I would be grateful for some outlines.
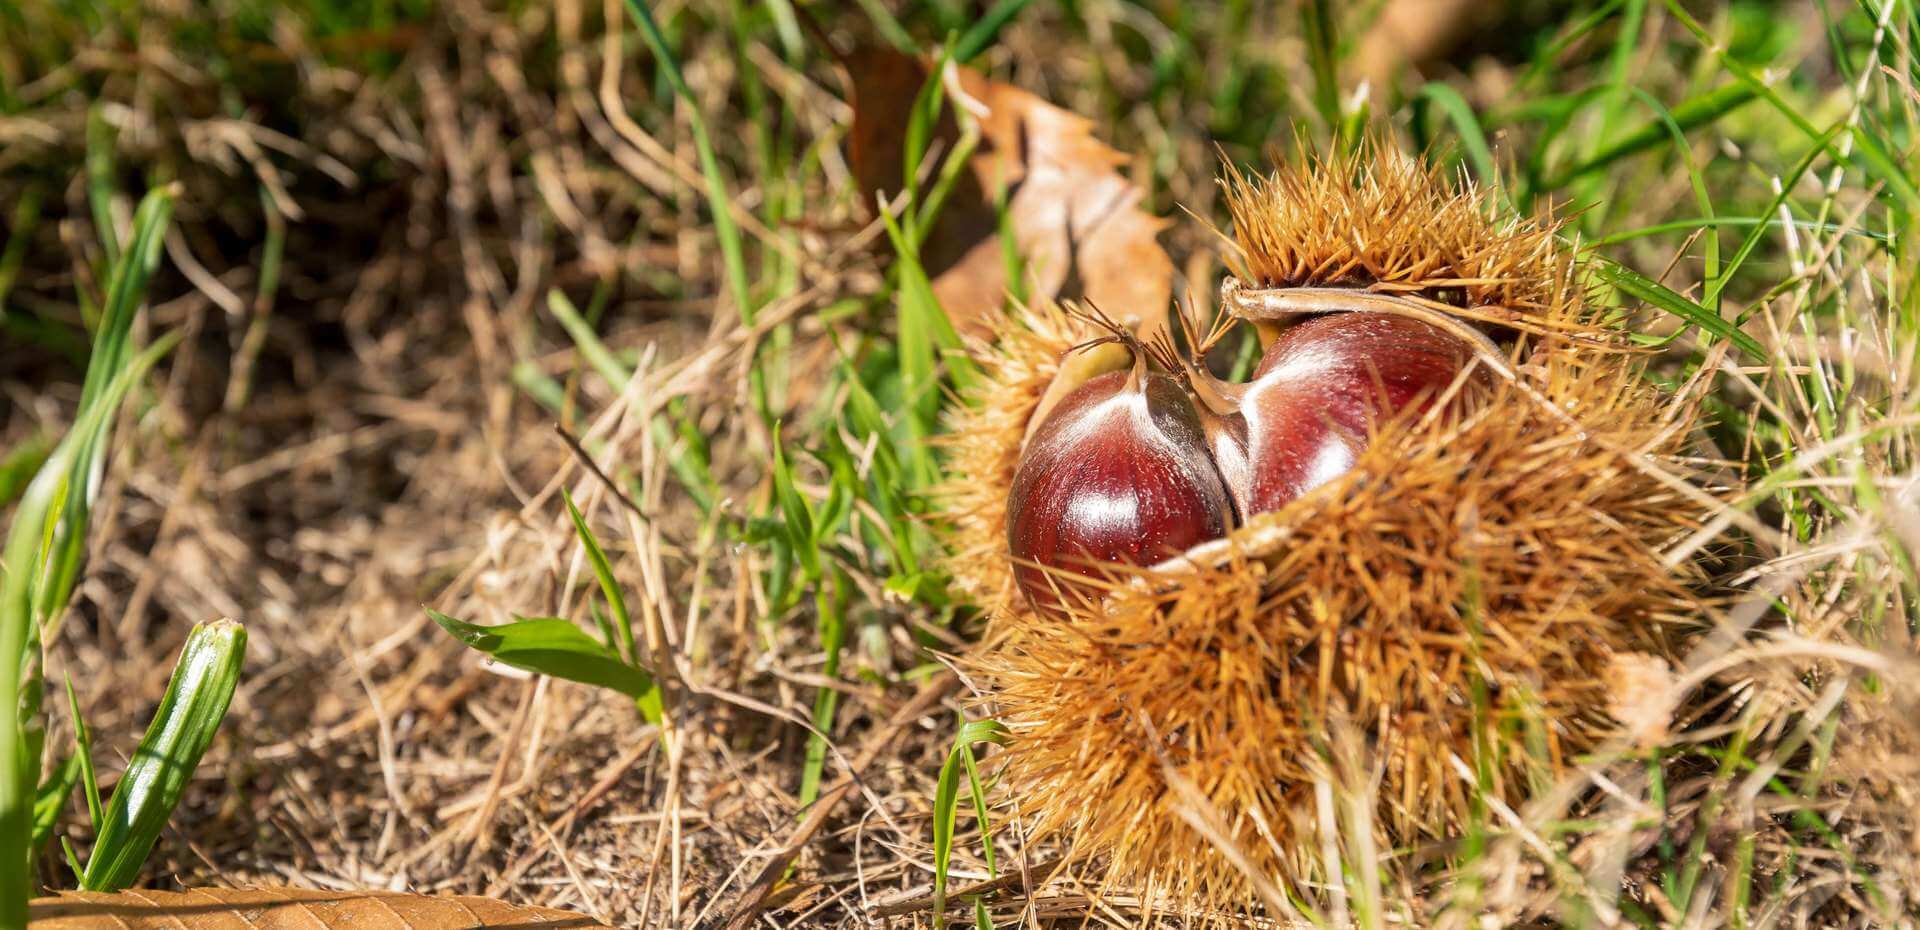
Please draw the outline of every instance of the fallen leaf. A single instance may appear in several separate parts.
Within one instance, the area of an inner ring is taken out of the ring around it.
[[[31,902],[29,923],[36,930],[313,930],[350,927],[356,930],[484,930],[488,928],[608,928],[591,918],[563,910],[518,906],[490,898],[463,896],[433,896],[386,892],[353,891],[339,892],[286,888],[196,889],[183,892],[129,891],[114,893],[66,892]]]
[[[963,107],[975,113],[982,137],[965,174],[961,175],[922,251],[939,301],[960,331],[981,335],[1009,292],[1006,263],[998,233],[995,192],[1006,186],[1011,226],[1030,296],[1090,301],[1115,319],[1162,319],[1172,298],[1173,264],[1156,237],[1170,223],[1139,208],[1145,194],[1118,171],[1129,157],[1094,138],[1092,122],[1012,85],[990,80],[973,69],[955,66],[943,115],[932,136],[940,152],[951,151],[961,135],[954,113]],[[904,187],[904,137],[913,104],[930,71],[924,61],[888,48],[864,46],[839,57],[847,71],[854,116],[849,138],[849,164],[869,204]]]

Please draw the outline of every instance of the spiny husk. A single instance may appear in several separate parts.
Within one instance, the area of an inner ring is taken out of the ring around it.
[[[1230,164],[1223,185],[1237,243],[1236,272],[1249,287],[1359,287],[1441,304],[1460,317],[1531,331],[1598,336],[1604,331],[1585,315],[1563,312],[1581,288],[1575,257],[1560,241],[1562,222],[1551,217],[1517,218],[1465,181],[1455,187],[1442,182],[1437,170],[1376,140],[1346,153],[1319,157],[1264,177],[1248,176]]]
[[[1316,777],[1327,771],[1328,730],[1349,721],[1366,734],[1376,769],[1379,838],[1396,844],[1454,833],[1471,807],[1471,789],[1455,765],[1487,759],[1486,792],[1510,801],[1619,729],[1609,715],[1608,671],[1617,656],[1668,656],[1690,617],[1697,572],[1662,562],[1661,548],[1697,527],[1714,502],[1675,456],[1692,423],[1694,404],[1651,387],[1632,353],[1595,348],[1606,331],[1585,301],[1576,263],[1557,248],[1548,223],[1495,223],[1400,156],[1385,155],[1375,167],[1342,160],[1284,172],[1259,185],[1239,181],[1233,204],[1251,275],[1295,268],[1301,276],[1255,278],[1263,286],[1371,286],[1363,274],[1403,283],[1444,279],[1523,324],[1493,387],[1452,412],[1385,424],[1346,476],[1177,560],[1144,570],[1065,622],[1034,616],[1014,590],[1005,541],[1006,499],[1028,417],[1063,351],[1089,334],[1056,308],[1017,311],[979,356],[986,374],[954,421],[948,505],[955,577],[992,615],[990,641],[968,658],[990,712],[1012,729],[1007,781],[1035,830],[1106,862],[1106,881],[1163,891],[1204,906],[1244,908],[1254,897],[1247,871],[1298,876],[1309,868]],[[1244,862],[1237,866],[1191,824],[1193,786]],[[1415,247],[1449,250],[1447,262],[1427,262],[1379,234],[1415,237]],[[1352,234],[1350,245],[1317,251],[1312,241]]]

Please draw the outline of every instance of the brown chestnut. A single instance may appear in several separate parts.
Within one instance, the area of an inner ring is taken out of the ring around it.
[[[1350,469],[1376,423],[1418,404],[1430,403],[1449,387],[1473,358],[1467,343],[1426,322],[1390,313],[1355,311],[1311,317],[1278,333],[1248,383],[1235,385],[1212,382],[1202,374],[1195,377],[1196,387],[1209,409],[1206,426],[1211,450],[1240,514],[1248,516],[1277,509]]]
[[[1015,580],[1037,609],[1054,608],[1071,589],[1088,596],[1066,573],[1098,579],[1105,564],[1151,565],[1202,542],[1223,536],[1233,525],[1232,505],[1223,481],[1210,460],[1198,412],[1180,380],[1147,370],[1144,352],[1135,343],[1133,367],[1095,376],[1063,396],[1032,434],[1009,495],[1008,543],[1015,561]]]

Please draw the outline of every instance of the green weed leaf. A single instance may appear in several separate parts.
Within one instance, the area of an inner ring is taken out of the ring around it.
[[[652,674],[623,660],[615,651],[592,637],[569,620],[558,618],[519,618],[510,623],[492,626],[473,625],[428,608],[427,613],[436,623],[467,646],[509,666],[526,671],[613,690],[634,699],[650,722],[659,722],[662,701]]]
[[[165,824],[170,819],[200,761],[211,744],[230,703],[242,669],[247,637],[244,627],[231,619],[197,625],[187,638],[171,680],[147,732],[136,749],[107,806],[99,835],[79,883],[84,890],[112,892],[124,889],[134,881]]]

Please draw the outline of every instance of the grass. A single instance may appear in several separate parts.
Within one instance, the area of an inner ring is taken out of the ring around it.
[[[99,491],[122,401],[179,339],[171,334],[136,352],[131,335],[171,214],[173,193],[162,188],[147,194],[135,214],[124,251],[110,232],[103,239],[111,268],[75,422],[51,452],[28,446],[15,468],[39,467],[18,498],[0,566],[0,826],[0,927],[25,929],[35,861],[57,821],[57,813],[76,786],[83,787],[96,840],[84,867],[64,837],[66,856],[83,889],[116,892],[132,883],[218,728],[236,686],[245,647],[245,629],[230,620],[194,627],[153,721],[103,810],[91,756],[92,745],[70,680],[67,686],[76,744],[73,755],[41,777],[45,741],[43,656],[47,642],[57,636],[86,556],[90,519]]]
[[[1181,219],[1165,242],[1203,301],[1220,270],[1220,243],[1176,208],[1217,224],[1216,156],[1257,167],[1267,145],[1346,146],[1377,125],[1527,211],[1555,207],[1598,260],[1595,285],[1654,354],[1654,376],[1674,386],[1702,376],[1713,415],[1696,453],[1746,485],[1720,523],[1677,545],[1712,555],[1741,641],[1702,707],[1659,750],[1591,768],[1615,787],[1548,810],[1488,811],[1457,849],[1359,852],[1366,826],[1329,761],[1322,874],[1284,886],[1296,910],[1333,924],[1525,919],[1660,926],[1906,909],[1898,844],[1871,825],[1912,801],[1910,754],[1897,720],[1911,648],[1915,292],[1916,9],[1910,1],[1701,7],[1657,0],[1580,3],[1547,20],[1516,4],[1502,23],[1362,98],[1349,68],[1381,4],[861,2],[841,12],[806,3],[510,4],[469,12],[425,4],[228,2],[203,23],[139,3],[86,9],[48,1],[0,12],[0,133],[26,147],[0,157],[9,226],[0,249],[0,387],[31,401],[0,415],[0,493],[21,532],[7,564],[37,564],[45,511],[106,496],[97,569],[81,570],[87,519],[65,525],[48,585],[12,573],[4,655],[29,654],[79,584],[86,622],[68,628],[60,657],[114,682],[235,601],[273,657],[244,724],[269,762],[217,755],[209,765],[237,788],[183,785],[182,803],[211,814],[208,864],[163,841],[148,878],[368,874],[578,906],[624,923],[688,924],[722,913],[744,881],[731,862],[779,847],[890,710],[978,635],[977,614],[948,587],[930,524],[943,413],[971,373],[922,257],[978,136],[940,152],[930,128],[959,107],[937,80],[922,87],[903,137],[906,194],[874,224],[839,150],[846,123],[839,75],[807,22],[973,64],[1083,115],[1121,151],[1155,211]],[[989,789],[995,725],[971,709],[958,726],[922,727],[883,752],[837,824],[793,870],[784,922],[827,925],[920,893],[943,922],[951,889],[1013,876],[1051,852],[1020,837],[1018,799]],[[205,278],[168,267],[154,277],[153,323],[183,340],[162,375],[127,379],[135,277],[161,250],[160,226],[119,189],[178,189],[180,224],[166,251],[205,265]],[[1090,897],[1064,873],[1023,898],[1013,883],[957,901],[980,924],[1056,915],[1119,924],[1137,908],[1180,917],[1132,888]],[[536,687],[451,665],[414,605],[426,598],[440,627],[500,664],[619,692],[609,711],[582,689]],[[124,484],[101,481],[115,384],[153,411]],[[0,837],[32,816],[41,764],[26,729],[12,728]],[[95,739],[123,750],[151,694],[97,697]],[[158,634],[118,617],[142,585],[151,560],[192,581],[146,580]],[[335,715],[309,733],[285,718],[314,699],[291,681],[312,681]],[[355,808],[336,820],[305,801],[318,785]],[[165,47],[177,68],[126,53],[135,38]],[[540,828],[565,816],[567,853],[549,849]],[[8,869],[0,902],[20,900],[29,875]],[[217,286],[242,296],[240,313],[208,309]],[[209,475],[198,494],[168,495],[196,466]],[[323,633],[292,618],[340,615]]]

